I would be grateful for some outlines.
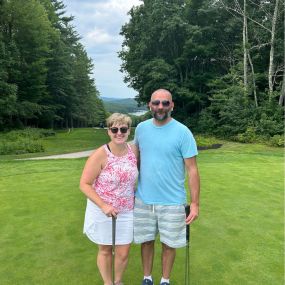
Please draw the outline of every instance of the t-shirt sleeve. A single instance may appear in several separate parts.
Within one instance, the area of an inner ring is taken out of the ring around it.
[[[191,131],[187,128],[185,128],[184,134],[182,138],[181,147],[182,157],[185,158],[189,158],[198,155],[198,152],[196,142]]]

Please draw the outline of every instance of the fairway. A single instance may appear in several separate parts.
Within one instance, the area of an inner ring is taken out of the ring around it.
[[[283,217],[283,150],[263,146],[226,143],[221,149],[201,151],[198,158],[201,180],[201,210],[199,219],[191,227],[190,283],[194,285],[202,284],[217,285],[229,284],[234,285],[248,284],[257,285],[282,285],[284,276],[283,257],[284,224]],[[96,247],[82,233],[85,204],[85,198],[78,188],[79,180],[85,159],[72,159],[68,160],[22,161],[0,161],[0,199],[1,203],[0,214],[0,284],[9,285],[19,284],[24,285],[59,285],[72,284],[77,285],[102,284],[96,265]],[[142,276],[139,246],[133,245],[131,250],[129,265],[124,277],[125,285],[140,284]],[[184,249],[179,249],[172,277],[172,285],[184,285]],[[157,283],[161,277],[160,260],[160,248],[157,242],[154,269],[154,278]]]

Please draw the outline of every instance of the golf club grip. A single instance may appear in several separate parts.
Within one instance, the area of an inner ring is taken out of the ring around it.
[[[188,223],[186,226],[186,241],[189,242],[190,234],[189,236],[190,230],[190,226]],[[185,211],[186,217],[188,217],[190,213],[190,205],[186,205],[185,207]]]
[[[116,232],[116,219],[113,215],[112,217],[112,245],[115,246]]]

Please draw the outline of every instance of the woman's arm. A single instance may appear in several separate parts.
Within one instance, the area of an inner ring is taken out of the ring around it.
[[[97,177],[99,176],[103,167],[105,166],[107,158],[104,148],[101,147],[95,151],[88,159],[83,170],[80,181],[80,189],[86,196],[88,198],[93,202],[108,216],[112,215],[116,217],[117,210],[112,206],[104,202],[92,187],[92,185]]]

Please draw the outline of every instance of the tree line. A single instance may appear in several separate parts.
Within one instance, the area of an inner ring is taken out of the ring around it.
[[[140,6],[134,7],[129,11],[130,20],[121,28],[121,35],[125,38],[119,55],[123,62],[121,69],[126,73],[125,81],[138,92],[137,101],[144,103],[148,102],[150,94],[156,89],[163,87],[169,89],[173,94],[175,105],[174,116],[190,127],[193,131],[227,137],[246,139],[246,137],[259,136],[266,138],[281,135],[283,131],[284,81],[284,16],[285,0],[260,1],[246,0],[174,0],[170,1],[160,0],[144,0]]]
[[[90,126],[98,124],[105,119],[105,111],[94,82],[91,77],[93,64],[79,40],[79,36],[72,25],[73,17],[65,15],[65,7],[62,1],[56,0],[0,0],[0,130],[29,126],[51,128],[66,128]]]

